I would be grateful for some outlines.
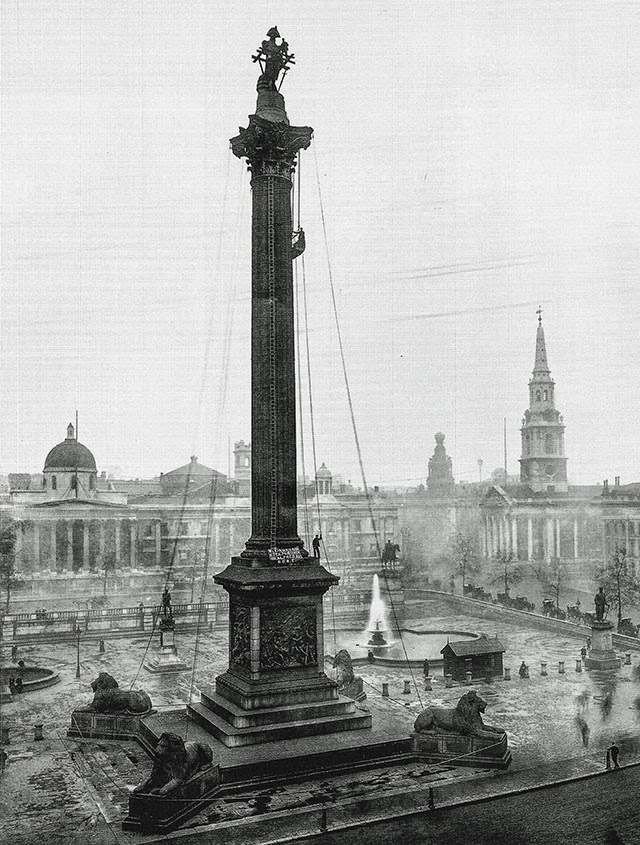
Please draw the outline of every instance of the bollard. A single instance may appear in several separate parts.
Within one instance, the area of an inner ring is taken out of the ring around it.
[[[575,670],[578,674],[582,672],[582,662],[581,658],[577,658],[576,661],[576,666]]]
[[[510,681],[511,679],[511,672],[510,667],[505,667],[504,670],[504,680],[506,681]]]
[[[41,741],[44,739],[43,734],[43,723],[36,723],[34,726],[34,741]]]
[[[320,832],[325,833],[328,831],[327,820],[327,809],[323,805],[321,813]]]
[[[404,685],[403,694],[410,694],[411,692],[410,680],[404,680]]]
[[[424,690],[427,691],[432,691],[432,687],[431,678],[428,676],[424,678]]]
[[[389,686],[388,682],[383,682],[382,685],[382,697],[389,697]]]
[[[452,674],[446,674],[445,677],[445,686],[446,688],[450,688],[454,685],[453,684]]]
[[[472,683],[472,672],[470,671],[466,671],[465,674],[465,681],[468,686]]]
[[[435,804],[433,787],[429,787],[428,794],[428,806],[430,810],[434,810],[435,808]]]
[[[559,675],[560,674],[564,674],[565,672],[565,662],[563,661],[559,661],[558,668]]]
[[[631,653],[627,653],[629,652],[625,653],[625,665],[631,665]]]
[[[9,736],[9,726],[2,726],[0,729],[0,745],[6,745],[10,743]]]
[[[547,671],[547,663],[545,662],[541,662],[541,675],[543,676],[547,676],[548,672]]]

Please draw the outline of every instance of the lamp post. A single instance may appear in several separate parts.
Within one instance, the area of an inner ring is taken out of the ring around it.
[[[77,622],[74,631],[76,635],[77,649],[76,677],[79,680],[81,676],[80,669],[80,640],[81,628]]]

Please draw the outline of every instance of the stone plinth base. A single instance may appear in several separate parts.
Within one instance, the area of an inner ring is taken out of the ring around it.
[[[449,765],[506,769],[511,763],[511,752],[508,746],[506,733],[501,737],[497,734],[495,738],[484,739],[456,734],[428,732],[411,734],[412,750],[421,760],[428,762],[445,762]]]
[[[362,677],[356,675],[353,680],[339,689],[340,694],[355,701],[363,701],[367,698],[363,688],[364,683]]]
[[[612,642],[612,633],[613,627],[612,623],[605,621],[597,621],[592,624],[591,645],[588,655],[584,661],[586,668],[600,670],[618,669],[621,665],[621,659],[617,657]]]
[[[71,713],[71,724],[66,736],[86,739],[93,738],[126,740],[135,738],[140,733],[140,718],[155,711],[151,710],[144,714],[106,714],[77,709]]]
[[[143,793],[132,793],[129,798],[129,811],[122,823],[123,829],[149,833],[167,833],[177,829],[186,821],[202,811],[220,790],[220,773],[219,766],[210,766],[194,775],[179,789],[167,796]]]
[[[301,688],[298,684],[296,691],[298,700],[288,704],[266,706],[262,708],[246,709],[211,688],[205,688],[201,694],[201,704],[187,704],[187,715],[228,747],[250,745],[266,742],[312,736],[371,727],[371,714],[357,712],[353,699],[336,696],[328,700],[314,700],[313,689],[309,689],[308,701],[300,701]]]
[[[0,703],[11,703],[13,699],[12,700],[12,695],[9,686],[5,683],[0,684]]]
[[[153,673],[167,673],[184,671],[191,668],[183,661],[179,658],[175,645],[171,644],[161,646],[158,653],[148,660],[144,662],[144,668]]]

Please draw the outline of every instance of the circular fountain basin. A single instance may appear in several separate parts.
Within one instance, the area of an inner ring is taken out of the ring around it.
[[[0,680],[2,684],[8,686],[10,678],[15,678],[22,677],[23,683],[22,694],[56,684],[59,680],[59,674],[53,671],[42,667],[34,666],[27,666],[23,667],[21,672],[19,668],[14,666],[0,666]]]
[[[373,652],[376,663],[395,665],[409,665],[421,667],[426,657],[432,665],[438,665],[442,663],[441,649],[450,641],[477,639],[479,634],[467,631],[434,629],[430,630],[420,630],[404,628],[399,632],[383,631],[387,644],[379,647],[367,644],[372,632],[359,629],[344,629],[336,631],[336,651],[343,648],[349,651],[354,663],[366,663],[369,650]],[[332,634],[327,633],[325,641],[328,645],[332,640]]]

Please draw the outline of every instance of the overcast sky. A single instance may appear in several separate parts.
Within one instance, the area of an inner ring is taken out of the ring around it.
[[[371,2],[305,2],[145,0],[2,0],[2,237],[0,419],[0,472],[37,471],[79,408],[81,441],[94,451],[99,469],[146,478],[184,463],[194,451],[202,462],[227,472],[227,441],[250,438],[249,356],[250,192],[246,165],[230,155],[228,140],[254,111],[257,70],[250,57],[274,23],[288,41],[297,61],[282,88],[291,122],[314,127],[314,142],[301,159],[301,217],[307,234],[306,277],[317,458],[348,479],[360,479],[332,314],[318,190],[322,191],[331,265],[364,463],[370,484],[423,482],[436,431],[443,430],[457,479],[477,479],[479,457],[486,472],[502,464],[502,420],[507,417],[509,471],[517,471],[519,432],[534,355],[537,304],[541,303],[558,408],[565,417],[569,477],[575,483],[596,483],[605,477],[640,480],[638,436],[639,376],[640,7],[637,2],[492,2]],[[307,472],[312,464],[308,418],[305,433]]]

